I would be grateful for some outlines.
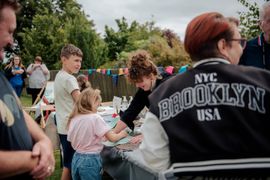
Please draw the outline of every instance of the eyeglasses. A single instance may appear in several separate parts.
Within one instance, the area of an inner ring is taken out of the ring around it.
[[[231,39],[228,41],[238,41],[242,48],[244,49],[246,46],[247,40],[243,38],[239,39]]]

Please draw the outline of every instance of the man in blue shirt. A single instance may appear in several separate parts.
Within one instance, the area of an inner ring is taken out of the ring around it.
[[[239,64],[250,66],[252,66],[265,69],[270,70],[270,1],[267,1],[267,2],[263,4],[259,12],[259,19],[260,17],[259,23],[262,33],[261,35],[255,38],[248,41],[247,45],[240,60]]]

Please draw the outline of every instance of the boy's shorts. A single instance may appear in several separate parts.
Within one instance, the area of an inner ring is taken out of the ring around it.
[[[67,135],[65,135],[59,134],[60,140],[61,146],[62,144],[63,154],[63,166],[69,169],[71,169],[71,164],[73,156],[73,155],[75,152],[75,151],[72,147],[70,142],[68,141],[67,140]]]

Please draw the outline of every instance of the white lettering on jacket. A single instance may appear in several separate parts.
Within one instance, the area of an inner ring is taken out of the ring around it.
[[[232,106],[232,108],[237,107],[244,107],[249,109],[260,113],[265,114],[265,107],[264,102],[265,90],[259,87],[253,85],[241,83],[217,83],[217,73],[203,73],[195,75],[195,87],[188,87],[179,92],[176,92],[169,97],[162,100],[158,103],[160,121],[164,121],[176,116],[185,110],[195,107],[197,108],[197,117],[199,121],[203,121],[222,120],[218,109],[220,105]]]

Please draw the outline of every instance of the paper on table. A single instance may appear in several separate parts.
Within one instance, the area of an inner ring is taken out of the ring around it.
[[[112,115],[114,113],[114,109],[112,107],[108,106],[100,106],[100,108],[99,106],[97,110],[98,112],[97,113],[102,116],[105,115]]]
[[[113,107],[116,113],[119,113],[121,107],[122,99],[122,98],[115,96],[113,98]]]
[[[112,117],[110,122],[108,122],[106,123],[110,126],[108,127],[114,128],[116,125],[119,119],[120,119],[118,115],[117,117],[114,118]]]

